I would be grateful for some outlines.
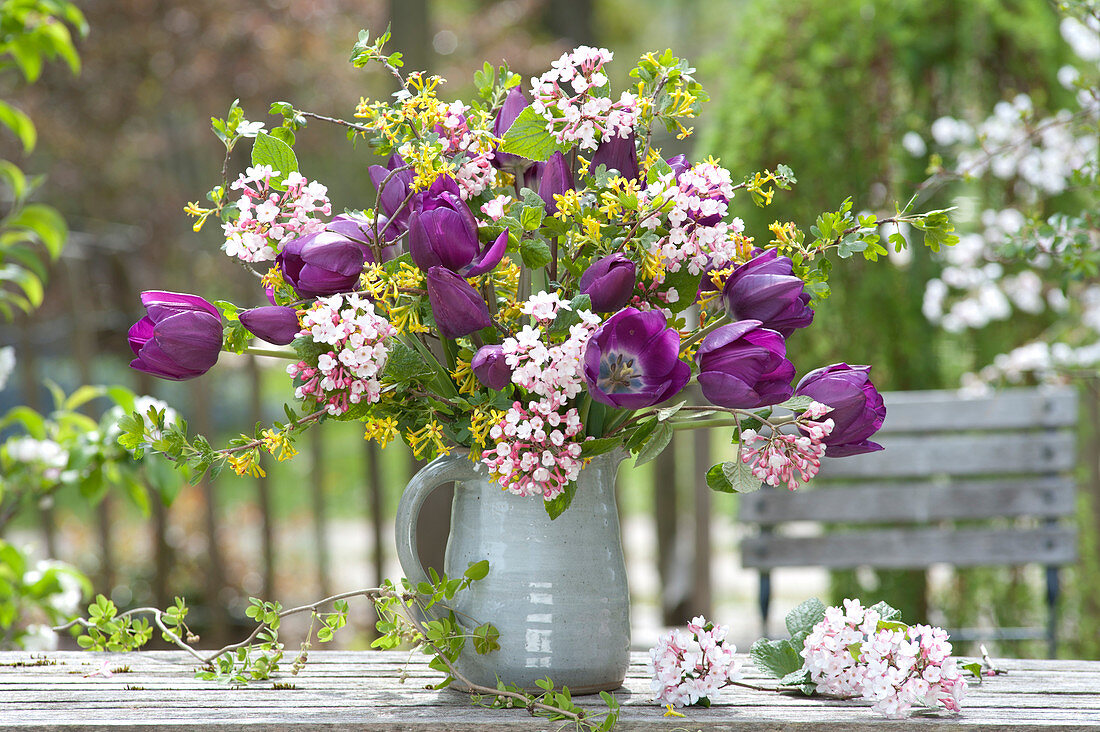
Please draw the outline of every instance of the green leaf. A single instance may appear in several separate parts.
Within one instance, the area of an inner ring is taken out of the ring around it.
[[[669,444],[674,432],[672,426],[666,422],[661,422],[656,424],[651,435],[642,446],[639,450],[634,465],[637,467],[650,461],[657,457]]]
[[[482,560],[471,564],[464,573],[464,577],[472,581],[480,580],[485,578],[489,571],[489,562],[486,560]]]
[[[107,394],[106,390],[103,386],[82,385],[68,397],[63,404],[62,409],[68,411],[73,411],[78,409],[85,404],[99,397]]]
[[[714,465],[707,472],[707,485],[717,492],[732,493],[747,493],[757,491],[761,486],[760,479],[752,475],[751,468],[739,460]]]
[[[802,603],[788,613],[785,620],[787,629],[791,636],[791,644],[797,651],[801,651],[806,637],[812,632],[813,627],[824,619],[826,607],[818,598],[811,598]]]
[[[551,520],[558,518],[571,504],[577,489],[577,485],[575,481],[568,482],[562,492],[552,500],[544,501],[544,507]]]
[[[581,456],[583,458],[592,457],[610,452],[622,443],[621,437],[611,437],[609,438],[596,438],[588,440],[582,443]]]
[[[538,269],[549,265],[552,260],[551,251],[549,245],[544,241],[540,239],[526,239],[521,242],[520,250],[524,265],[531,269]]]
[[[24,229],[34,232],[48,251],[51,259],[57,260],[68,234],[68,228],[63,218],[54,208],[43,204],[30,204],[3,222],[6,227]]]
[[[385,381],[394,382],[403,382],[432,376],[435,372],[424,360],[417,351],[399,339],[390,339],[390,350],[383,377]]]
[[[272,186],[281,189],[283,182],[289,173],[298,171],[298,161],[292,148],[285,142],[266,133],[259,133],[256,137],[252,150],[251,158],[253,166],[268,165],[278,172],[277,176],[273,177],[271,182]]]
[[[545,205],[539,205],[537,206],[525,206],[522,211],[520,217],[521,224],[524,230],[529,231],[533,231],[539,228],[545,216]]]
[[[981,663],[977,661],[960,665],[961,668],[974,676],[980,684],[983,680],[983,673],[982,675],[983,668]]]
[[[479,654],[486,654],[492,651],[500,649],[499,638],[499,632],[493,625],[486,623],[475,628],[472,632],[472,641],[475,652]]]
[[[44,440],[47,436],[45,418],[34,410],[26,406],[21,405],[11,408],[0,420],[0,429],[17,422],[22,424],[30,436],[38,440]]]
[[[809,407],[815,400],[809,396],[801,395],[797,395],[775,406],[795,411],[803,411]]]
[[[656,181],[659,176],[667,174],[672,174],[674,171],[662,157],[657,157],[651,165],[647,173],[647,183],[652,183]]]
[[[786,675],[780,681],[780,685],[794,686],[798,686],[811,683],[810,678],[809,670],[805,668],[801,668]]]
[[[668,304],[669,309],[674,313],[680,312],[691,306],[695,301],[701,279],[703,274],[692,275],[685,267],[677,272],[667,274],[664,285],[666,291],[674,291],[678,294],[676,301]]]
[[[533,107],[528,106],[521,113],[502,138],[501,151],[521,156],[533,161],[545,161],[555,152],[567,153],[569,148],[558,143],[547,130],[548,122],[544,117],[536,112]]]
[[[0,99],[0,123],[8,127],[19,139],[22,144],[24,153],[29,154],[36,145],[37,137],[36,129],[30,117],[20,110]]]
[[[686,404],[686,400],[669,407],[657,409],[655,413],[658,422],[664,422],[677,412]]]
[[[781,679],[803,668],[804,659],[788,640],[775,640],[759,639],[752,646],[749,652],[750,658],[759,670],[776,678]]]
[[[591,299],[589,295],[581,293],[571,300],[568,309],[564,308],[560,309],[549,329],[550,335],[566,335],[570,327],[580,322],[580,317],[578,313],[585,310],[591,310]]]
[[[877,612],[880,617],[880,621],[898,621],[902,615],[901,611],[891,606],[884,601],[880,601],[868,609]]]

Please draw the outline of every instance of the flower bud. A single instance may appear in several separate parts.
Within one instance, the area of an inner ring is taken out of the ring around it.
[[[538,189],[538,194],[544,202],[547,216],[556,212],[558,208],[557,203],[554,199],[554,195],[563,195],[567,191],[576,189],[570,166],[561,152],[554,152],[546,162],[540,165]]]
[[[444,338],[453,339],[475,332],[490,325],[491,321],[487,306],[483,298],[464,278],[441,266],[432,266],[425,273],[429,303],[440,333]]]
[[[142,292],[141,299],[148,313],[131,327],[128,334],[129,345],[136,357],[130,364],[131,368],[165,379],[178,381],[197,377],[209,370],[217,362],[222,346],[222,326],[219,312],[211,303],[195,295],[158,291]]]
[[[483,247],[479,241],[478,228],[473,214],[457,194],[453,195],[448,190],[439,190],[435,196],[430,195],[421,202],[421,210],[409,218],[409,243],[412,259],[420,269],[426,271],[432,267],[440,266],[464,276],[474,276],[489,271],[499,263],[507,247],[508,233],[507,228],[492,242]]]
[[[635,180],[639,179],[639,167],[635,142],[635,136],[632,131],[626,138],[616,136],[600,144],[593,155],[589,169],[593,171],[601,164],[605,165],[607,169],[617,170],[622,177]]]
[[[794,365],[786,358],[785,340],[778,332],[763,328],[759,320],[743,320],[717,328],[704,339],[695,355],[699,368],[698,381],[705,398],[712,403],[724,407],[749,409],[783,402],[792,395],[791,381],[795,373]]]
[[[362,245],[339,234],[328,231],[320,231],[288,242],[276,258],[276,262],[282,271],[285,279],[301,297],[306,298],[353,291],[356,287],[367,258],[366,250]]]
[[[498,345],[484,345],[474,355],[471,362],[471,369],[480,382],[488,388],[499,391],[510,385],[512,372],[506,361],[502,346]]]
[[[790,258],[778,256],[776,250],[768,249],[735,269],[725,282],[722,299],[728,313],[735,320],[751,319],[761,321],[764,327],[777,331],[785,337],[789,337],[796,329],[808,326],[812,323],[814,312],[808,305],[810,295],[804,292],[804,282],[794,275]]]
[[[413,190],[414,175],[412,170],[403,170],[397,173],[392,171],[405,166],[405,161],[398,155],[392,155],[386,166],[373,165],[368,168],[368,173],[375,188],[379,192],[378,201],[378,208],[389,219],[394,219],[390,227],[392,234],[388,230],[386,238],[390,239],[395,238],[406,231],[411,208],[409,204],[402,205]]]
[[[254,308],[249,310],[241,311],[238,315],[240,321],[248,331],[262,340],[278,345],[288,345],[294,340],[300,330],[300,326],[296,309],[292,307],[275,305]]]
[[[883,399],[869,378],[870,366],[850,366],[844,362],[813,370],[802,378],[795,389],[797,395],[807,396],[833,409],[825,416],[834,421],[834,429],[824,440],[827,457],[840,457],[881,450],[882,446],[867,439],[880,429],[885,419],[886,411]]]
[[[580,293],[590,295],[593,310],[598,313],[613,312],[620,310],[629,302],[636,283],[636,268],[635,263],[620,253],[615,253],[592,262],[581,276],[579,281]]]

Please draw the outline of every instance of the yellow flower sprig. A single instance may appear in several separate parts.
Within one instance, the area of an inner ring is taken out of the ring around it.
[[[254,448],[229,455],[225,458],[237,476],[265,477],[266,473],[259,464],[259,453],[258,448]],[[246,435],[242,435],[243,438],[248,439]]]
[[[419,430],[411,430],[407,432],[405,437],[416,458],[420,459],[426,457],[427,453],[433,451],[438,455],[449,455],[452,449],[443,442],[444,437],[441,425],[433,418]]]
[[[393,440],[398,438],[399,434],[398,424],[397,420],[390,416],[372,418],[365,420],[365,427],[364,440],[373,440],[378,443],[380,447],[384,448]]]
[[[265,429],[262,433],[262,444],[265,449],[280,462],[291,459],[299,453],[293,446],[290,436],[286,430],[280,431],[276,431],[272,429]]]

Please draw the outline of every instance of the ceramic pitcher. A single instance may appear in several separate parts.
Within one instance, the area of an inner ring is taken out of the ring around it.
[[[573,694],[617,689],[627,673],[630,640],[629,599],[614,488],[616,471],[624,455],[617,450],[594,458],[581,473],[572,506],[552,522],[540,498],[518,496],[505,491],[463,453],[435,459],[415,475],[403,492],[396,518],[397,554],[406,577],[417,582],[428,580],[416,554],[416,518],[426,496],[440,484],[456,481],[444,570],[449,577],[460,577],[472,561],[489,560],[489,575],[455,597],[454,606],[460,621],[474,625],[490,621],[499,631],[500,650],[478,656],[468,642],[459,660],[458,670],[472,682],[495,688],[498,679],[536,691],[535,681],[549,676],[557,686],[568,686]]]

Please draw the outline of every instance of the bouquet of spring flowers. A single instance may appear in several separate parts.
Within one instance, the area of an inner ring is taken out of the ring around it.
[[[220,451],[165,424],[151,440],[146,423],[133,419],[123,442],[153,448],[201,470],[229,465],[239,474],[258,473],[261,452],[287,459],[296,433],[323,419],[358,420],[380,445],[402,437],[420,458],[463,449],[511,493],[543,499],[552,518],[569,506],[578,474],[591,457],[624,446],[643,462],[659,454],[677,429],[727,427],[739,446],[737,459],[710,469],[707,482],[720,491],[751,490],[763,483],[793,487],[816,474],[822,458],[881,449],[870,440],[886,413],[866,366],[830,365],[796,379],[787,339],[813,321],[815,303],[827,294],[825,253],[884,255],[878,227],[905,222],[923,229],[931,246],[952,238],[944,212],[854,216],[849,202],[819,217],[808,238],[792,223],[774,223],[771,242],[732,214],[736,193],[761,207],[796,182],[788,167],[736,177],[716,161],[664,155],[652,142],[655,127],[686,138],[706,96],[686,62],[667,52],[645,55],[630,73],[630,90],[612,94],[607,68],[612,52],[585,46],[565,54],[527,85],[505,66],[476,72],[477,98],[470,102],[442,100],[440,77],[402,72],[401,59],[362,32],[351,57],[355,66],[379,65],[393,75],[399,89],[390,100],[360,100],[352,121],[318,115],[279,101],[270,110],[284,121],[268,133],[236,105],[213,125],[229,159],[239,141],[252,137],[251,166],[208,193],[212,206],[188,205],[198,228],[212,218],[222,223],[225,253],[258,274],[270,304],[251,309],[177,293],[144,292],[148,314],[130,332],[134,368],[170,379],[194,378],[213,367],[222,349],[284,356],[297,407],[287,406],[288,421],[242,436]],[[311,121],[339,125],[386,161],[368,168],[373,191],[358,209],[334,213],[324,185],[308,177],[292,151],[297,133]],[[688,404],[684,392],[694,381],[709,405]],[[252,335],[284,349],[249,347]],[[899,248],[906,242],[897,232],[889,240]]]

